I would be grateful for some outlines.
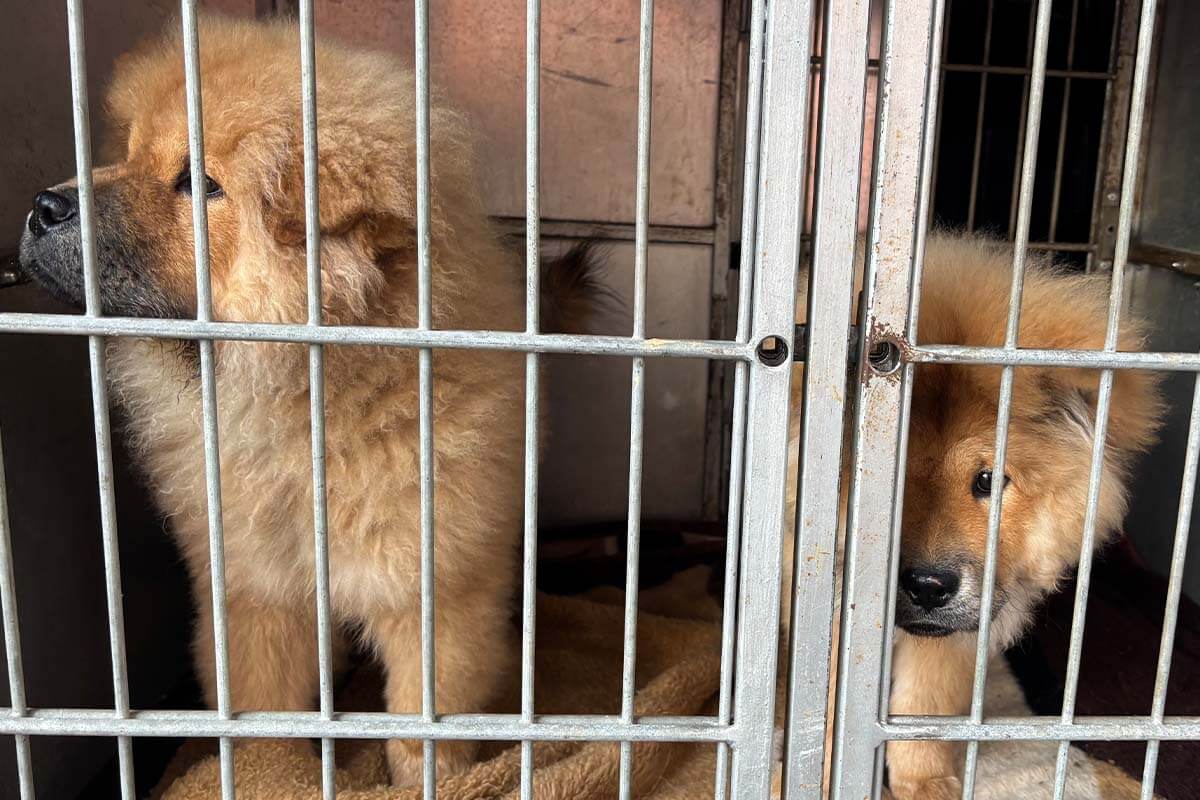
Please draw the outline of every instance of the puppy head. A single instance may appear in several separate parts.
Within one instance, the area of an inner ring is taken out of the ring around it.
[[[215,316],[222,319],[300,322],[306,318],[305,216],[299,37],[295,26],[283,22],[252,23],[203,16],[199,30],[205,154],[204,178]],[[324,44],[317,49],[318,178],[324,311],[328,322],[363,323],[404,309],[381,308],[381,296],[392,283],[411,279],[416,210],[413,91],[409,73],[388,57]],[[120,59],[106,103],[115,128],[116,162],[94,171],[96,254],[103,313],[112,315],[190,317],[195,315],[194,250],[183,49],[175,25],[167,36]],[[39,195],[21,243],[21,262],[42,284],[66,301],[82,306],[83,287],[77,188],[72,180]],[[471,150],[462,122],[447,112],[435,111],[431,120],[434,195],[430,214],[434,247],[457,222],[448,218],[446,207],[475,211],[470,190]]]
[[[1033,604],[1073,568],[1079,557],[1085,520],[1100,375],[1097,371],[1016,368],[1004,476],[993,472],[997,409],[1002,370],[988,367],[929,365],[916,369],[904,508],[897,622],[918,635],[944,635],[978,627],[989,514],[993,493],[1003,492],[993,631],[998,640],[1010,642],[1026,624]],[[931,342],[998,347],[1003,342],[1011,268],[1011,250],[973,240],[932,240],[926,263],[921,313],[922,339]],[[1029,348],[1098,349],[1104,345],[1109,282],[1106,278],[1060,274],[1040,261],[1027,267],[1018,345]],[[1163,411],[1155,374],[1143,371],[1117,370],[1115,376],[1105,438],[1104,459],[1095,526],[1098,545],[1119,528],[1126,510],[1126,485],[1134,457],[1153,443]],[[1144,329],[1136,319],[1121,323],[1120,351],[1141,349]]]

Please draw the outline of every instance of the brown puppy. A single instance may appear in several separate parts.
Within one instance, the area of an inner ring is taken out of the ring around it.
[[[927,364],[915,370],[904,501],[891,700],[892,714],[957,715],[969,712],[987,533],[990,485],[1002,478],[991,475],[1001,368]],[[996,653],[1013,644],[1030,620],[1037,603],[1059,583],[1078,562],[1084,525],[1099,376],[1095,370],[1017,368],[1014,379],[990,647]],[[982,346],[1003,345],[1012,267],[1012,247],[971,236],[936,234],[929,237],[923,269],[920,324],[922,342]],[[1028,264],[1022,302],[1018,345],[1025,348],[1100,349],[1105,340],[1109,279],[1062,273],[1042,258]],[[1120,369],[1115,373],[1096,526],[1098,546],[1106,543],[1120,527],[1127,507],[1127,485],[1136,455],[1152,445],[1164,411],[1154,372]],[[900,800],[935,800],[960,797],[963,748],[958,744],[934,742],[892,742],[887,752],[891,790]],[[1139,350],[1145,330],[1137,320],[1124,319],[1118,349]],[[796,367],[792,404],[799,410],[803,372]],[[793,413],[791,458],[798,454],[799,413]],[[788,524],[794,521],[795,467],[792,463]],[[792,544],[788,536],[787,587],[791,586]],[[805,304],[801,296],[798,314],[802,322]],[[843,515],[848,477],[843,478]]]
[[[312,709],[317,687],[309,403],[306,346],[219,341],[215,344],[233,709]],[[492,698],[510,659],[510,603],[522,514],[524,359],[519,353],[449,351],[434,354],[437,709],[439,713],[481,712]],[[200,38],[214,314],[219,320],[299,323],[307,320],[298,29],[286,23],[257,24],[210,18],[201,20]],[[342,628],[360,629],[386,669],[388,711],[420,712],[418,385],[416,352],[399,348],[329,346],[325,358],[329,535],[333,612]],[[390,57],[323,43],[317,49],[321,249],[324,323],[416,327],[417,307],[414,93],[411,73]],[[196,303],[182,48],[175,34],[121,59],[107,103],[120,132],[122,160],[95,171],[97,243],[103,313],[122,316],[193,317]],[[198,615],[195,657],[209,704],[215,701],[208,534],[199,388],[194,350],[154,340],[111,339],[109,379],[127,418],[131,442],[191,569]],[[435,103],[431,113],[433,316],[436,329],[524,329],[524,272],[520,260],[502,246],[476,195],[471,134],[463,118]],[[70,182],[40,195],[20,248],[24,268],[62,298],[80,305],[82,284],[76,190]],[[548,310],[579,309],[589,286],[586,260],[577,252],[544,282],[560,291]],[[387,756],[396,783],[420,783],[421,743],[392,741]],[[468,744],[446,742],[436,747],[440,774],[462,769],[472,757]]]

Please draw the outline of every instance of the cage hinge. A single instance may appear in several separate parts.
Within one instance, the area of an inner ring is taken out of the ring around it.
[[[803,324],[796,324],[794,329],[793,346],[793,362],[802,362],[806,361],[807,345],[807,326]],[[860,338],[858,325],[850,325],[847,333],[848,341],[847,366],[851,369],[857,368],[859,356],[859,344]]]

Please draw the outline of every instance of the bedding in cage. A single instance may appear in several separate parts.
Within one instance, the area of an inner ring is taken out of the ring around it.
[[[656,10],[654,129],[651,169],[649,308],[669,309],[647,332],[679,338],[733,337],[740,196],[738,188],[750,19],[741,19],[741,4],[658,2]],[[728,491],[729,419],[734,372],[713,364],[659,365],[647,367],[651,395],[677,398],[647,409],[646,516],[711,521],[644,525],[636,707],[638,715],[684,716],[717,714],[726,526],[719,520]],[[542,519],[561,524],[544,531],[539,584],[537,688],[538,713],[619,713],[626,524],[594,523],[623,516],[628,422],[604,397],[628,395],[628,366],[600,358],[551,357],[551,427],[565,432],[543,466]],[[1120,181],[1139,7],[1136,2],[1054,2],[1031,237],[1079,269],[1108,270],[1116,247]],[[542,35],[560,46],[543,69],[543,137],[543,237],[612,237],[613,282],[627,281],[633,258],[635,117],[636,11],[632,5],[585,17],[547,4]],[[45,374],[44,354],[85,374],[80,352],[56,343],[42,351],[18,334],[4,343],[5,373],[35,392],[2,400],[15,561],[31,706],[108,706],[102,611],[40,641],[36,623],[50,610],[30,582],[36,570],[56,569],[77,554],[38,553],[25,537],[48,517],[83,532],[95,528],[92,508],[49,511],[63,495],[86,507],[84,469],[69,489],[30,454],[55,451],[61,464],[90,449],[86,382]],[[946,3],[932,208],[935,221],[1014,235],[1037,4],[957,1]],[[1182,451],[1169,434],[1135,496],[1130,549],[1113,551],[1096,566],[1076,714],[1146,714],[1161,620],[1169,551],[1160,498],[1175,494]],[[498,74],[521,74],[524,18],[515,8],[483,12],[471,3],[450,3],[431,14],[434,71],[489,130],[488,209],[518,233],[523,229],[522,144],[497,132],[523,129],[524,88],[509,79],[483,89],[475,78],[482,63],[508,65]],[[135,510],[141,502],[130,480],[121,480],[119,502],[134,708],[189,706],[182,639],[161,634],[187,616],[170,554],[155,549],[156,524]],[[987,715],[1059,714],[1070,617],[1069,587],[1016,652],[989,667]],[[1152,97],[1144,210],[1156,221],[1134,249],[1143,262],[1188,265],[1192,248],[1176,219],[1185,204],[1172,183],[1162,155],[1174,146],[1154,115],[1166,113],[1172,127],[1197,124],[1171,103],[1173,83],[1160,77]],[[619,782],[622,756],[616,743],[553,741],[534,746],[534,789],[538,797],[610,797]],[[238,797],[319,797],[323,793],[321,761],[302,739],[299,746],[260,741],[234,751]],[[632,786],[639,797],[712,797],[720,758],[717,744],[634,744]],[[176,754],[141,737],[133,742],[138,787],[175,800],[221,796],[220,762],[200,741],[188,741]],[[1067,797],[1139,797],[1143,744],[1087,742],[1072,748]],[[995,743],[982,746],[977,797],[1004,798],[1042,792],[1055,767],[1055,743]],[[116,779],[116,764],[87,785],[112,746],[63,746],[32,738],[39,796],[105,796]],[[411,7],[401,3],[362,3],[355,14],[318,1],[317,22],[331,34],[411,49]],[[495,743],[468,774],[438,783],[441,797],[520,797],[520,745]],[[378,739],[338,741],[338,789],[357,798],[417,796],[388,786]],[[1200,630],[1194,607],[1185,597],[1177,634],[1170,713],[1194,717],[1197,692],[1190,682]],[[1133,266],[1133,302],[1150,311],[1177,308],[1191,285],[1178,274]],[[1163,744],[1156,788],[1166,798],[1192,796],[1197,753],[1191,743]],[[88,654],[90,686],[66,703],[47,655],[55,648]],[[360,665],[340,685],[335,708],[348,712],[380,709],[378,677]],[[1188,57],[1170,49],[1195,16],[1170,4],[1160,72],[1184,69]],[[71,443],[38,434],[50,394],[79,399],[63,402]],[[1175,316],[1161,335],[1163,351],[1194,351],[1197,330]],[[24,286],[1,295],[6,310],[43,302]],[[83,580],[94,611],[102,574],[97,553]],[[84,627],[101,634],[81,648],[61,644]],[[515,684],[496,713],[519,713],[519,685]],[[605,154],[588,165],[574,155],[589,141]],[[628,334],[628,319],[614,319],[599,333]],[[487,13],[491,36],[477,37],[476,13]],[[58,772],[76,755],[82,768],[73,776]],[[621,476],[596,488],[588,478],[601,473]],[[382,14],[382,24],[364,27],[362,13]],[[62,490],[39,498],[39,479]],[[593,453],[588,459],[569,459],[569,449]],[[784,723],[780,696],[774,727]],[[17,764],[8,785],[17,794]]]

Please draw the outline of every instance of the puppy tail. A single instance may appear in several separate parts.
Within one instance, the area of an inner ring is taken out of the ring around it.
[[[582,241],[557,258],[543,258],[541,265],[541,299],[540,304],[541,328],[544,332],[561,333],[585,333],[598,314],[621,305],[619,298],[601,279],[604,267],[604,260],[601,252],[593,242]]]

